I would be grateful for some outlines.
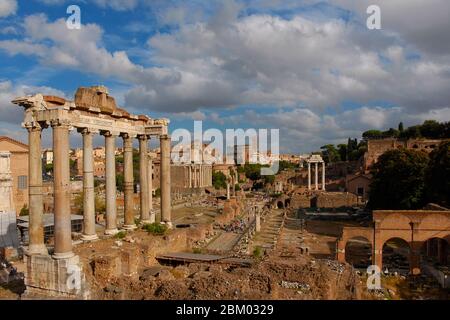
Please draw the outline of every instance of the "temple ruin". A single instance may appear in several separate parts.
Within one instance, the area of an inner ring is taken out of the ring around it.
[[[121,228],[127,230],[136,229],[133,202],[133,139],[139,139],[140,174],[140,219],[144,224],[159,221],[171,227],[171,189],[170,166],[171,141],[168,131],[169,119],[153,119],[144,115],[133,115],[118,107],[113,97],[109,96],[107,88],[102,86],[86,88],[78,88],[73,102],[60,97],[37,95],[16,98],[13,103],[24,108],[25,114],[23,126],[29,132],[29,246],[25,253],[25,258],[27,267],[26,284],[28,292],[43,293],[53,292],[70,296],[85,296],[83,281],[73,286],[73,278],[77,268],[81,268],[78,257],[72,252],[70,199],[69,144],[69,133],[75,130],[83,136],[83,163],[84,223],[82,240],[87,241],[97,240],[98,236],[95,231],[95,204],[93,162],[93,136],[99,134],[105,137],[106,161],[106,235],[115,235],[119,229],[116,204],[116,172],[115,157],[116,141],[119,137],[123,140],[124,156],[124,222]],[[45,244],[42,224],[43,208],[41,151],[41,132],[49,127],[53,128],[54,177],[54,250],[50,256]],[[151,138],[160,139],[160,161],[161,217],[157,220],[152,208],[152,160],[149,155],[148,145]]]

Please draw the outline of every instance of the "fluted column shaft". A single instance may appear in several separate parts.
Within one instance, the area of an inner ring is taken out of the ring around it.
[[[115,157],[116,143],[116,139],[117,135],[113,135],[113,134],[109,132],[105,134],[105,145],[106,161],[105,165],[106,175],[106,225],[105,234],[109,235],[113,235],[118,233],[117,224],[117,212],[116,197],[117,193],[116,180],[116,161]]]
[[[123,229],[130,230],[136,228],[134,220],[134,188],[133,165],[133,139],[128,134],[123,135],[124,157],[124,222]]]
[[[48,254],[44,241],[43,220],[43,205],[42,182],[41,142],[41,138],[42,128],[38,123],[37,125],[27,127],[29,134],[29,243],[28,254],[32,255],[37,254]]]
[[[168,135],[160,135],[161,161],[161,171],[160,175],[161,181],[160,180],[161,190],[161,216],[162,222],[167,223],[171,228],[171,187],[170,166],[171,140]]]
[[[62,259],[74,256],[72,249],[71,226],[70,197],[70,173],[69,150],[69,125],[66,123],[56,122],[52,124],[53,130],[54,174],[54,256],[55,259]]]
[[[83,226],[84,226],[83,231],[82,240],[86,241],[90,241],[98,239],[95,228],[96,221],[95,220],[95,201],[94,178],[94,169],[93,146],[93,133],[87,129],[81,131],[83,138],[83,209],[84,213]]]

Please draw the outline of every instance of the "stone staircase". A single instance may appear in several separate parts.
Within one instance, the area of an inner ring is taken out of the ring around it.
[[[261,221],[261,231],[255,234],[252,240],[250,247],[250,252],[251,254],[256,247],[260,247],[266,251],[270,251],[274,249],[277,245],[278,240],[283,223],[283,210],[273,210],[265,217],[264,221]]]

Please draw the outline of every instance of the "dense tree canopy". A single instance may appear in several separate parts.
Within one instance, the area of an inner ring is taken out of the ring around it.
[[[430,161],[426,176],[426,189],[427,201],[437,203],[447,207],[450,206],[450,141],[445,141],[435,150],[430,155]]]
[[[219,171],[215,171],[217,172],[213,172],[212,178],[212,182],[215,189],[222,189],[226,188],[227,185],[226,180],[226,175]]]
[[[403,149],[397,149],[388,151],[381,155],[377,162],[373,167],[372,171],[373,177],[370,194],[369,205],[372,209],[417,209],[422,207],[426,203],[425,192],[425,175],[429,160],[428,156],[425,152]]]
[[[402,122],[400,122],[398,126],[398,130],[391,128],[387,131],[373,130],[369,130],[363,133],[363,138],[366,139],[398,138],[408,139],[413,138],[424,138],[435,139],[450,138],[450,122],[446,122],[440,123],[434,120],[427,120],[421,125],[417,125],[409,127],[405,130]]]

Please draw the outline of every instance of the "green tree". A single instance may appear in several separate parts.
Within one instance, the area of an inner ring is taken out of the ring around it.
[[[444,127],[444,125],[434,120],[427,120],[421,125],[420,130],[422,136],[428,138],[435,139],[443,137]]]
[[[50,164],[46,164],[45,167],[45,173],[52,175],[53,173],[53,163],[48,163]]]
[[[445,206],[450,206],[450,141],[445,141],[436,149],[430,154],[430,162],[427,170],[426,179],[426,186],[427,200]]]
[[[264,175],[266,176],[262,176],[264,181],[264,184],[273,184],[275,181],[275,175]]]
[[[124,175],[120,173],[116,175],[116,187],[119,192],[124,192]]]
[[[341,161],[347,161],[348,159],[348,145],[344,144],[339,144],[338,147],[338,152],[340,156]]]
[[[335,147],[335,146],[331,144],[327,144],[327,145],[321,147],[322,151],[322,155],[323,157],[325,162],[328,163],[336,162],[341,160],[340,157],[338,150]]]
[[[362,134],[362,137],[365,139],[378,139],[383,137],[383,133],[379,130],[368,130]]]
[[[428,163],[428,156],[425,152],[403,149],[397,149],[388,151],[381,155],[378,162],[373,167],[372,172],[373,176],[370,193],[369,206],[373,209],[417,209],[423,206],[425,201],[425,181],[424,183],[425,174]]]
[[[398,126],[398,130],[401,134],[404,130],[404,127],[403,122],[400,122]]]
[[[286,169],[294,169],[298,167],[294,164],[290,162],[286,161],[279,161],[279,172],[280,172]]]
[[[225,174],[219,171],[213,173],[212,178],[213,185],[215,189],[222,189],[226,188],[226,178]]]

